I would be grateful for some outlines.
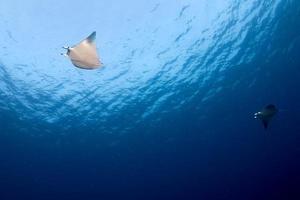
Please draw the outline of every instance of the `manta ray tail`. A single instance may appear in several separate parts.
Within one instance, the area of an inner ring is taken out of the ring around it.
[[[267,120],[262,120],[263,125],[265,130],[267,130],[268,129],[269,121]]]

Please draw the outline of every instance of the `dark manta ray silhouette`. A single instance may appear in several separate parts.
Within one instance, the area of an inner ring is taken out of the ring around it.
[[[268,126],[271,120],[278,111],[278,110],[275,105],[271,104],[270,104],[266,106],[262,109],[262,110],[254,114],[254,118],[259,119],[261,120],[266,131],[268,128]]]
[[[99,59],[98,53],[97,52],[95,40],[96,38],[96,32],[92,32],[87,38],[83,40],[78,44],[72,47],[62,47],[67,50],[67,54],[63,54],[68,57],[69,57],[73,65],[79,68],[84,69],[94,69],[98,68],[103,65],[102,64]]]

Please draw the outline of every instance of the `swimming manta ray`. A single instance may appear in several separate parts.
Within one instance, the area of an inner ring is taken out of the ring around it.
[[[262,120],[263,125],[265,129],[267,129],[269,124],[269,123],[273,117],[278,111],[276,107],[274,106],[276,105],[270,104],[266,106],[261,110],[261,111],[254,114],[254,118]]]
[[[67,50],[67,54],[63,54],[68,57],[69,57],[73,65],[79,68],[84,69],[94,69],[98,68],[103,65],[102,64],[99,59],[98,53],[97,52],[95,40],[96,38],[96,32],[93,32],[85,39],[78,44],[72,47],[62,47]]]

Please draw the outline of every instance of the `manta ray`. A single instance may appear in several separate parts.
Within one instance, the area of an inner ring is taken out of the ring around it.
[[[259,119],[261,120],[265,129],[266,130],[267,130],[269,123],[273,117],[278,111],[275,105],[271,104],[270,104],[266,106],[265,106],[262,110],[254,114],[254,118]]]
[[[71,61],[74,66],[83,69],[87,69],[91,70],[92,69],[96,69],[103,65],[101,63],[97,52],[95,40],[96,38],[96,33],[94,30],[94,32],[90,34],[87,38],[83,40],[79,43],[78,44],[71,47],[62,47],[68,51],[65,55],[64,53],[65,56],[70,58]]]

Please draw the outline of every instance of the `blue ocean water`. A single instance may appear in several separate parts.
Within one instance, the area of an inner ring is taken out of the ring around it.
[[[59,199],[65,200],[158,199],[224,199],[228,200],[279,199],[287,200],[300,199],[300,89],[300,0],[184,0],[180,1],[162,0],[139,1],[135,0],[86,1],[80,0],[72,1],[0,0],[0,200],[32,199],[42,200]],[[75,44],[93,31],[97,31],[97,45],[104,67],[98,70],[86,71],[75,68],[68,59],[60,55],[62,46]],[[272,102],[280,110],[270,124],[269,130],[265,131],[261,123],[253,118],[253,114]]]

